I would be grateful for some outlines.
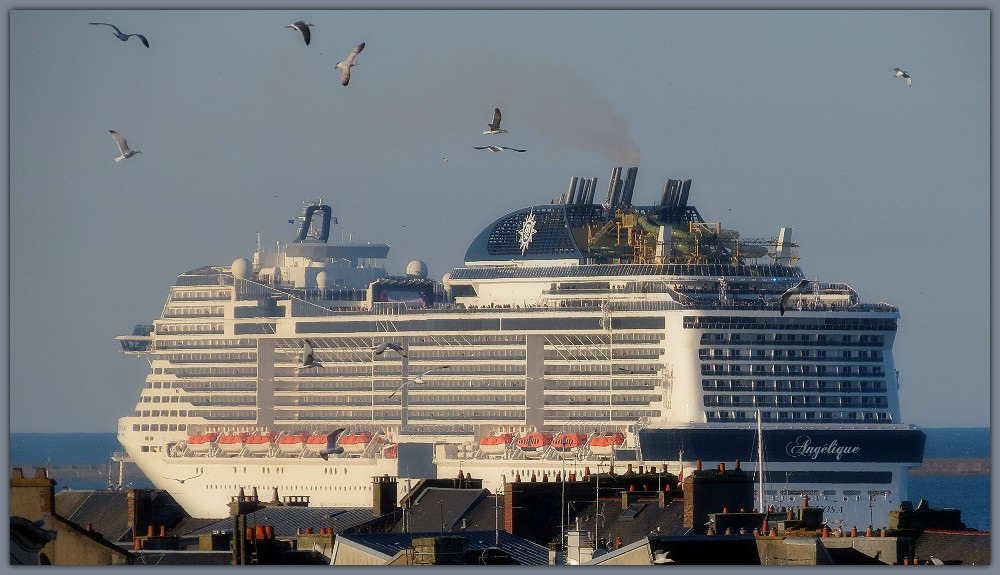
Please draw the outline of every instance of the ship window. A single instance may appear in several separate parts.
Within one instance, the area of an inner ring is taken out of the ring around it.
[[[144,445],[142,446],[141,447],[141,452],[149,452],[149,447]]]

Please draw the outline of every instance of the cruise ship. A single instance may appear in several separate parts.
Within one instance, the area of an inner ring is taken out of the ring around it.
[[[240,491],[307,499],[312,506],[370,507],[373,476],[396,476],[403,496],[414,478],[471,476],[493,491],[510,481],[649,470],[683,476],[698,465],[734,464],[758,471],[758,499],[766,506],[822,505],[830,522],[878,527],[907,494],[907,469],[922,463],[925,433],[901,421],[897,371],[891,354],[900,312],[890,304],[864,301],[848,284],[822,281],[801,271],[791,228],[778,228],[776,238],[745,238],[689,205],[691,180],[667,179],[651,205],[633,205],[637,168],[613,168],[604,202],[595,202],[597,178],[573,177],[561,197],[510,212],[488,224],[468,247],[464,263],[438,280],[428,278],[427,265],[415,259],[400,276],[386,272],[387,244],[331,244],[332,207],[322,201],[305,204],[295,240],[267,251],[258,241],[253,257],[183,272],[170,288],[160,317],[118,338],[125,353],[146,355],[151,367],[133,414],[120,418],[117,434],[128,455],[157,488],[168,491],[193,517],[227,517],[229,500]],[[328,433],[341,428],[341,455],[321,457]],[[307,346],[316,362],[303,361]]]

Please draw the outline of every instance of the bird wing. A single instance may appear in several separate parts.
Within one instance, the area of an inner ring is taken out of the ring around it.
[[[311,33],[307,24],[303,21],[296,21],[292,26],[296,29],[302,33],[304,40],[306,45],[309,45],[311,40]]]
[[[390,398],[392,397],[402,389],[402,388],[410,382],[404,382],[395,389],[388,397]]]
[[[145,36],[141,34],[129,34],[126,36],[126,40],[128,37],[134,36],[138,37],[144,46],[148,48],[149,44]]]
[[[495,146],[490,145],[492,146],[474,146],[475,149],[484,150],[488,150],[492,152],[497,152],[501,151],[502,148]]]
[[[912,80],[910,76],[906,74],[902,75],[905,79],[907,86],[910,87],[912,86]]]
[[[340,76],[341,83],[344,87],[348,85],[350,80],[350,65],[344,63],[348,61],[346,60],[337,64],[337,68],[341,69]]]
[[[363,50],[365,46],[364,41],[354,48],[348,57],[348,60],[351,61]]]
[[[129,148],[125,139],[122,135],[113,130],[109,130],[112,137],[115,141],[119,148],[122,155],[123,155],[129,151]]]
[[[392,349],[398,353],[403,357],[407,357],[407,354],[402,346],[402,345],[392,342],[387,342],[386,345],[387,347]]]
[[[314,360],[313,350],[311,344],[308,339],[304,342],[300,364],[300,365],[307,366],[312,364]]]
[[[388,347],[388,342],[383,342],[375,347],[373,351],[374,351],[375,355],[381,355]]]
[[[507,147],[504,147],[504,149],[519,152],[526,152],[526,149],[519,149]]]
[[[501,120],[501,112],[499,108],[495,108],[495,110],[492,123],[489,124],[490,129],[495,131],[499,129],[500,124]]]
[[[331,449],[335,448],[339,437],[345,430],[345,428],[340,428],[332,432],[327,435],[327,449]]]
[[[105,25],[109,26],[114,29],[117,34],[118,35],[122,35],[122,33],[118,27],[112,24],[108,23],[95,22],[91,22],[90,24],[95,25]]]

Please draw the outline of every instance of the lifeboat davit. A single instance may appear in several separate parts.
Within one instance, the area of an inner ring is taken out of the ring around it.
[[[501,434],[491,435],[482,437],[479,442],[479,448],[482,453],[489,455],[497,455],[505,453],[513,438],[512,433],[503,433]]]
[[[611,433],[613,434],[602,435],[592,438],[589,444],[591,453],[595,455],[605,455],[610,456],[615,448],[620,447],[624,442],[624,435],[620,433]]]
[[[306,432],[300,432],[283,436],[278,439],[278,450],[284,453],[298,453],[302,451],[305,446],[306,441],[309,436]]]
[[[516,444],[519,449],[527,456],[540,456],[544,448],[552,442],[552,433],[529,433],[518,438]]]
[[[356,433],[346,434],[339,439],[338,444],[343,447],[346,454],[353,455],[358,455],[364,452],[368,445],[372,441],[373,435],[371,432],[364,431]]]
[[[397,444],[393,443],[388,446],[383,450],[383,454],[385,458],[391,459],[395,459],[397,456]]]
[[[248,433],[239,433],[237,434],[229,434],[218,436],[216,444],[222,452],[229,454],[238,453],[243,450]]]
[[[273,433],[269,432],[261,435],[251,435],[246,438],[245,446],[247,451],[251,453],[265,453],[269,452],[274,441],[275,437]]]
[[[552,440],[552,445],[557,451],[564,452],[574,452],[581,446],[586,444],[587,440],[587,436],[579,433],[561,433]]]
[[[190,436],[187,441],[188,449],[193,452],[200,453],[208,452],[217,438],[217,433],[209,433],[207,434]]]

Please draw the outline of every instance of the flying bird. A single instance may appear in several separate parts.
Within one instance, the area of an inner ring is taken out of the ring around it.
[[[311,37],[311,33],[308,27],[314,26],[313,24],[302,21],[298,21],[292,24],[286,25],[286,27],[299,31],[302,35],[307,46],[310,44]]]
[[[336,444],[341,433],[345,431],[343,427],[332,432],[327,435],[327,444],[325,448],[320,451],[320,455],[324,460],[328,460],[329,455],[334,454],[339,454],[344,452],[344,448]]]
[[[132,36],[138,37],[142,44],[148,48],[149,44],[145,36],[141,34],[125,34],[115,25],[107,23],[95,22],[91,22],[90,25],[103,25],[110,26],[113,30],[113,34],[123,42],[128,40]]]
[[[129,158],[138,153],[143,153],[139,150],[134,150],[130,149],[124,137],[114,130],[109,130],[112,137],[118,146],[121,155],[113,160],[116,162]]]
[[[335,67],[336,68],[340,69],[341,79],[342,85],[347,86],[350,80],[350,68],[359,64],[360,63],[354,61],[355,57],[364,49],[366,43],[362,42],[354,48],[350,54],[343,60],[337,63]]]
[[[306,338],[302,349],[302,353],[299,366],[296,367],[296,371],[316,367],[322,367],[322,363],[315,358],[311,342]]]
[[[397,352],[401,357],[407,357],[407,354],[403,347],[399,344],[394,342],[384,342],[372,348],[375,355],[380,355],[386,351],[387,349],[391,349]]]
[[[393,391],[388,397],[392,397],[410,383],[419,384],[425,383],[424,377],[430,373],[437,370],[446,369],[450,367],[449,364],[428,369],[419,375],[404,382]]]
[[[507,130],[500,128],[501,116],[501,112],[499,108],[495,108],[495,110],[492,122],[488,124],[489,130],[483,131],[482,134],[492,134],[507,133]]]
[[[902,77],[905,81],[908,87],[912,86],[912,80],[909,74],[905,71],[897,67],[891,70],[895,77]]]
[[[492,152],[501,152],[507,150],[518,152],[526,152],[526,149],[520,149],[503,146],[496,146],[493,145],[489,146],[474,146],[475,149],[480,150],[488,150]]]
[[[805,293],[809,285],[813,283],[811,280],[803,279],[794,286],[783,292],[779,299],[779,304],[780,316],[784,314],[786,307],[785,307],[788,300],[792,295],[797,294]]]
[[[177,481],[181,484],[185,483],[185,481],[201,476],[203,472],[199,472],[199,473],[193,476],[182,479],[172,478],[167,478]]]

